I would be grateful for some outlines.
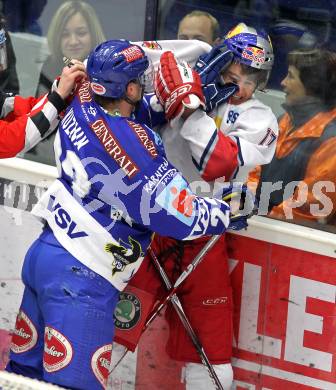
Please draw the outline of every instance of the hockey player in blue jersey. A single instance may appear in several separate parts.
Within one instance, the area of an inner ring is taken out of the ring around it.
[[[113,314],[119,295],[139,267],[154,232],[179,239],[193,239],[205,234],[220,234],[234,224],[245,226],[245,217],[235,221],[230,220],[230,207],[222,200],[198,197],[192,193],[187,183],[175,167],[168,162],[160,139],[147,124],[148,119],[153,126],[164,120],[164,114],[159,107],[157,112],[149,109],[148,99],[156,99],[153,95],[143,96],[143,80],[150,63],[140,47],[123,40],[112,40],[99,45],[89,56],[87,65],[88,79],[82,83],[60,126],[55,143],[55,151],[60,178],[52,184],[34,208],[33,213],[44,221],[45,225],[41,236],[33,243],[25,258],[22,273],[25,289],[12,340],[10,358],[6,370],[74,389],[91,390],[105,388],[114,333]],[[203,98],[199,81],[192,74],[187,88],[193,96],[193,101],[201,103]],[[133,116],[136,107],[138,114],[139,121]]]

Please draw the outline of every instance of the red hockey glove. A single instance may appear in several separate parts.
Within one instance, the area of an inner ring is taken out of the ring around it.
[[[159,68],[156,75],[155,82],[155,91],[158,98],[165,110],[166,118],[169,121],[175,120],[181,117],[186,108],[195,109],[200,106],[205,107],[204,100],[204,96],[202,90],[200,76],[190,67],[188,63],[184,61],[178,62],[172,52],[168,51],[161,55]]]

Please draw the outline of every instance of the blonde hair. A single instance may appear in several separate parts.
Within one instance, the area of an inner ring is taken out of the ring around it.
[[[179,25],[186,19],[190,17],[199,17],[203,16],[209,19],[210,21],[212,36],[213,41],[217,38],[221,37],[220,36],[220,28],[218,20],[208,12],[199,10],[193,10],[193,11],[187,14],[180,20]]]
[[[92,43],[92,48],[96,47],[100,43],[106,40],[102,28],[95,11],[92,6],[85,2],[80,0],[71,0],[63,3],[58,9],[51,21],[47,36],[48,44],[51,56],[58,59],[63,57],[61,50],[61,39],[65,26],[71,17],[77,13],[81,14],[87,22],[91,37]]]

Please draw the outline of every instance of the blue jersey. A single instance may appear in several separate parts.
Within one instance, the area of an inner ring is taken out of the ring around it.
[[[148,99],[153,99],[153,95],[144,99],[138,111],[137,119],[110,115],[92,99],[89,82],[84,82],[62,120],[55,142],[55,152],[60,177],[52,184],[33,210],[34,214],[45,219],[48,223],[58,241],[74,256],[89,268],[106,278],[121,291],[140,265],[154,232],[179,239],[193,239],[205,234],[221,234],[229,224],[229,208],[226,203],[215,199],[197,197],[190,189],[187,183],[178,170],[167,161],[161,139],[147,124],[155,125],[162,121],[162,111],[149,109]]]

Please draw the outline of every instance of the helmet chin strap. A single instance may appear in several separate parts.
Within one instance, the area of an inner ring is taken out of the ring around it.
[[[121,98],[131,105],[135,107],[137,105],[139,101],[131,100],[133,99],[129,98],[126,94]]]
[[[145,87],[141,86],[141,96],[139,100],[134,100],[129,97],[126,92],[122,98],[124,100],[128,103],[134,107],[134,110],[137,110],[143,97],[144,93],[144,88]]]

